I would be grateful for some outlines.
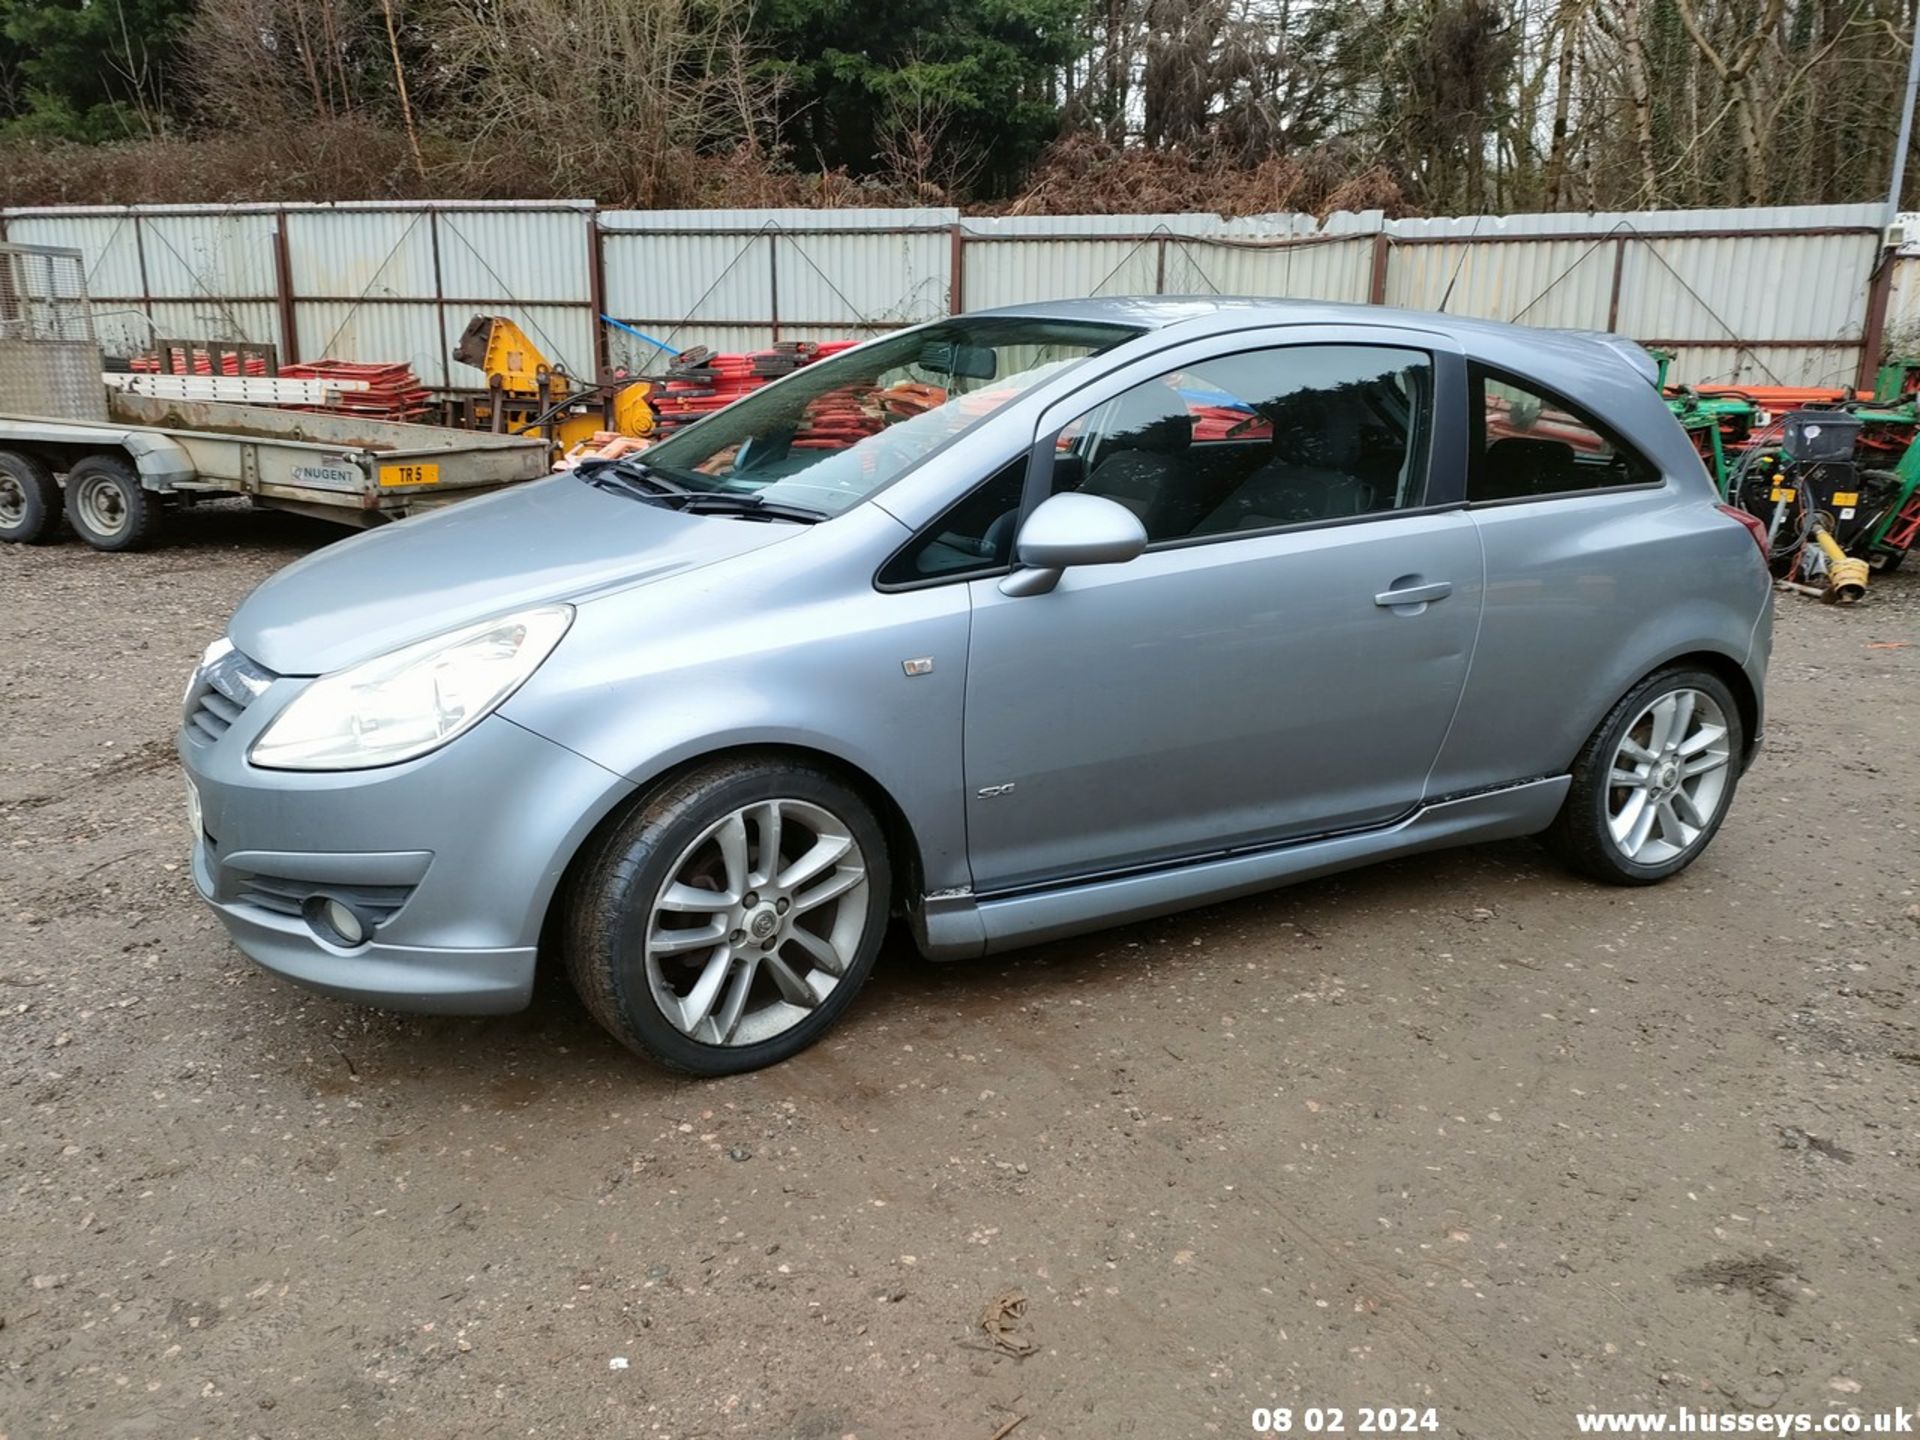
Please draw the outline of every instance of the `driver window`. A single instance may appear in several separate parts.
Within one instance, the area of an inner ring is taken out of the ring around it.
[[[1139,516],[1152,543],[1218,536],[1341,519],[1417,506],[1423,498],[1433,386],[1430,358],[1422,352],[1373,346],[1300,345],[1225,355],[1146,381],[1089,412],[1063,429],[1055,469],[1055,490],[1077,489],[1115,500]]]

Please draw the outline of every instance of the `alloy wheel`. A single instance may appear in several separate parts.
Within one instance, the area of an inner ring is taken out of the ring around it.
[[[1712,695],[1691,688],[1673,690],[1654,698],[1622,735],[1608,774],[1607,833],[1623,858],[1640,865],[1660,865],[1687,852],[1712,825],[1726,799],[1732,773],[1730,732],[1726,716]]]
[[[762,1043],[798,1025],[830,995],[856,957],[866,929],[868,889],[865,859],[849,825],[818,804],[789,798],[768,800],[737,808],[710,826],[679,855],[653,902],[645,940],[645,969],[654,1001],[667,1020],[688,1037],[709,1045],[740,1046]]]

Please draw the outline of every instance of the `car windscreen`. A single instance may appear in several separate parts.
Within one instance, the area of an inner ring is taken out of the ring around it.
[[[758,495],[766,501],[836,515],[871,495],[1023,393],[1070,367],[1143,333],[1136,327],[1018,316],[964,316],[900,334],[812,363],[643,452],[644,467],[689,490]]]

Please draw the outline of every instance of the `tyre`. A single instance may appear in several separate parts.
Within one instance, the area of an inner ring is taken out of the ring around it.
[[[771,1065],[808,1047],[844,1012],[871,971],[886,929],[892,878],[883,833],[868,804],[834,777],[810,766],[770,759],[725,762],[687,774],[650,796],[604,835],[564,902],[563,943],[572,984],[597,1021],[630,1049],[665,1066],[702,1077],[732,1074]]]
[[[83,457],[68,472],[65,490],[65,510],[69,522],[82,539],[98,550],[116,552],[138,550],[150,544],[158,533],[161,509],[156,498],[144,489],[133,466],[119,455],[97,454]]]
[[[58,538],[61,507],[59,487],[48,467],[35,457],[12,451],[0,451],[0,541],[27,544],[45,543]]]
[[[1625,885],[1654,884],[1688,867],[1710,843],[1723,820],[1737,785],[1746,742],[1739,707],[1725,683],[1709,671],[1685,666],[1661,671],[1642,681],[1614,707],[1576,758],[1568,798],[1544,840],[1571,869],[1604,882]]]

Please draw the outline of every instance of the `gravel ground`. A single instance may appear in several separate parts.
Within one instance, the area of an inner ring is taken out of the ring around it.
[[[863,999],[825,1044],[781,1068],[719,1083],[670,1079],[605,1040],[555,976],[524,1015],[482,1022],[387,1016],[314,997],[256,972],[192,896],[172,732],[188,667],[250,585],[338,532],[217,508],[183,517],[170,547],[137,557],[0,547],[0,592],[10,623],[0,707],[0,1017],[0,1436],[711,1436],[977,1439],[1243,1435],[1257,1405],[1377,1405],[1434,1406],[1441,1434],[1534,1440],[1571,1434],[1580,1407],[1878,1411],[1920,1400],[1920,894],[1920,583],[1887,579],[1852,613],[1783,596],[1768,748],[1709,855],[1666,887],[1626,892],[1570,881],[1526,842],[1431,856],[974,966],[930,967],[893,948]]]

